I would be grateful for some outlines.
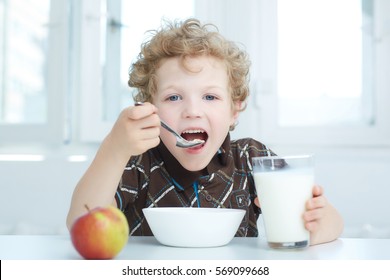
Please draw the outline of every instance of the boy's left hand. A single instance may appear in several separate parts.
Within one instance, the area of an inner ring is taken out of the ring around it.
[[[306,209],[303,216],[305,227],[310,233],[310,245],[313,245],[331,241],[334,240],[340,236],[343,229],[343,220],[338,212],[328,201],[324,195],[324,191],[322,187],[318,185],[314,185],[312,191],[313,197],[308,200],[305,206]],[[261,207],[257,196],[254,201],[255,205]]]
[[[303,215],[303,218],[305,222],[305,226],[307,230],[313,233],[318,231],[320,228],[320,223],[322,219],[325,215],[328,202],[324,195],[324,191],[322,187],[318,185],[314,185],[313,190],[312,188],[313,197],[307,201],[306,205],[306,210]]]

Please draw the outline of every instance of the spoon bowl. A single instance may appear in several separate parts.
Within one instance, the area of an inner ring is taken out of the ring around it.
[[[190,141],[185,139],[179,134],[174,130],[166,123],[162,120],[160,118],[161,126],[173,134],[176,138],[176,146],[182,148],[189,148],[201,145],[202,144],[205,142],[204,140],[196,139]],[[138,106],[143,105],[143,102],[137,102],[136,101],[135,106]]]

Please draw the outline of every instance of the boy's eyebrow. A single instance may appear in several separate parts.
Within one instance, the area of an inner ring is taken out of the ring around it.
[[[176,85],[172,84],[167,84],[169,85],[164,86],[166,85],[160,86],[160,90],[162,91],[173,90],[171,89],[175,90],[178,90],[180,87]]]

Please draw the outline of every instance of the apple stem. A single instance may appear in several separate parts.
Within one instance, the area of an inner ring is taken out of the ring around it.
[[[86,203],[85,205],[84,205],[88,212],[90,212],[90,209]]]

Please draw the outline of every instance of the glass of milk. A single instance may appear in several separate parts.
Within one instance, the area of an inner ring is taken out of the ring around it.
[[[272,248],[303,248],[309,246],[310,239],[310,235],[304,226],[303,216],[306,202],[312,197],[312,190],[314,183],[314,160],[312,155],[301,155],[299,156],[277,156],[257,157],[252,159],[254,181],[262,212],[264,224],[268,245]]]

